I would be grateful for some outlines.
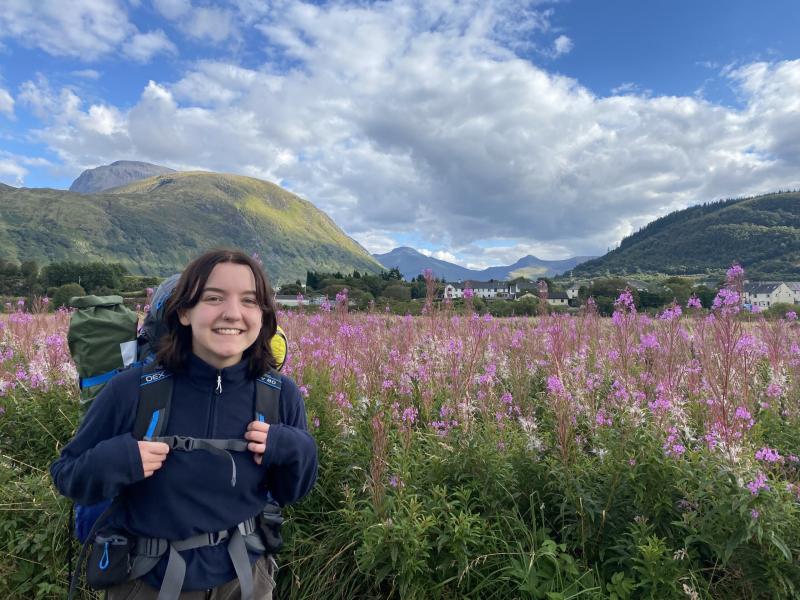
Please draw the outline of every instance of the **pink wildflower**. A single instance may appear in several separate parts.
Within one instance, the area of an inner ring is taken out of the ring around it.
[[[768,397],[773,398],[779,398],[783,395],[783,391],[780,385],[773,382],[768,385],[765,392]]]
[[[769,491],[770,487],[767,483],[767,478],[765,474],[761,472],[758,472],[756,479],[746,484],[746,486],[752,495],[754,496],[758,495],[761,490]]]
[[[756,459],[761,461],[774,463],[775,462],[780,462],[782,459],[781,455],[779,454],[777,450],[768,447],[764,447],[756,452],[755,457]]]
[[[549,394],[556,395],[562,394],[566,391],[559,377],[550,375],[547,379],[547,389]]]
[[[613,420],[607,415],[603,409],[600,409],[597,413],[595,419],[597,425],[602,427],[603,426],[613,426]]]
[[[733,263],[731,267],[727,270],[726,274],[728,282],[733,282],[743,277],[744,273],[744,269],[737,263]]]

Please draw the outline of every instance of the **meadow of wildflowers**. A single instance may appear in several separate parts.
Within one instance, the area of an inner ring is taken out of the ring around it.
[[[629,293],[620,294],[612,319],[601,319],[589,306],[584,314],[498,319],[428,303],[422,317],[398,317],[380,312],[350,313],[345,293],[319,311],[301,309],[280,314],[279,321],[291,340],[286,372],[296,380],[306,398],[309,425],[320,447],[320,478],[312,495],[289,511],[279,579],[281,598],[788,598],[800,596],[800,380],[800,325],[794,312],[774,321],[741,313],[742,271],[735,265],[710,312],[693,300],[652,317],[638,312]],[[67,314],[48,315],[12,305],[0,321],[0,594],[8,598],[58,597],[66,586],[69,503],[55,496],[45,469],[77,424],[77,394],[65,345]]]

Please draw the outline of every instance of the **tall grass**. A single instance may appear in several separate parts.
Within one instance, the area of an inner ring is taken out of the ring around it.
[[[692,301],[651,318],[637,311],[629,294],[621,294],[612,319],[601,319],[590,309],[579,317],[556,315],[501,320],[478,314],[458,314],[430,303],[420,317],[349,313],[345,294],[320,313],[285,312],[278,319],[291,341],[286,371],[301,387],[320,454],[319,482],[309,497],[287,511],[286,548],[279,557],[281,598],[793,598],[800,594],[800,385],[795,374],[800,363],[800,330],[793,314],[777,322],[742,313],[738,293],[742,273],[732,268],[729,284],[709,313]],[[68,504],[54,495],[45,470],[77,422],[77,396],[66,374],[65,317],[33,317],[21,328],[22,311],[5,316],[0,345],[0,406],[0,478],[0,594],[8,598],[57,597],[65,587]]]

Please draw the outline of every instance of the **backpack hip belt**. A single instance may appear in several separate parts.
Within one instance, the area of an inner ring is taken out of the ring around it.
[[[166,552],[169,551],[167,566],[157,600],[178,600],[185,575],[186,565],[179,552],[208,546],[215,546],[227,541],[227,549],[239,581],[242,600],[252,600],[254,584],[248,550],[264,554],[265,548],[258,534],[256,519],[251,517],[230,530],[223,530],[216,532],[196,535],[181,541],[170,541],[159,538],[139,538],[136,543],[129,580],[137,579],[150,571]]]

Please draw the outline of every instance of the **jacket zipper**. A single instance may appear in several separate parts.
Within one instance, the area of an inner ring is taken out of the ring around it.
[[[216,407],[218,399],[222,392],[222,377],[221,370],[217,370],[216,385],[212,394],[210,415],[206,438],[213,438],[215,428],[216,412]]]

